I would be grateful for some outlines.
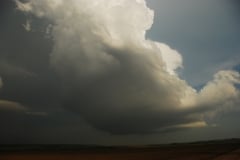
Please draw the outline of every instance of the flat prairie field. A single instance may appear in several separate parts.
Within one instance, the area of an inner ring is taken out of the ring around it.
[[[121,147],[97,148],[69,149],[51,150],[53,149],[29,150],[23,150],[19,151],[13,150],[9,151],[0,151],[0,160],[240,160],[240,144],[236,143],[232,144],[232,143],[223,144],[225,143],[218,144],[220,143],[214,144],[202,143],[200,144],[178,144],[153,146]]]

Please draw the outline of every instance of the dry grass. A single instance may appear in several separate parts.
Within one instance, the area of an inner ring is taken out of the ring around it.
[[[127,148],[91,149],[86,149],[70,151],[34,151],[8,152],[4,152],[0,153],[0,160],[240,160],[240,145],[238,144],[190,144],[185,145],[174,145],[160,146],[137,148]]]

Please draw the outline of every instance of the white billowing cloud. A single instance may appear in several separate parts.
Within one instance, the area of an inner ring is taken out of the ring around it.
[[[235,88],[235,84],[240,84],[240,74],[237,72],[232,71],[228,70],[230,71],[220,71],[216,74],[214,75],[214,79],[206,84],[203,88],[198,94],[197,99],[197,104],[199,108],[201,107],[202,109],[207,111],[204,116],[210,118],[214,118],[215,115],[221,113],[232,111],[239,110],[240,100],[240,94],[239,89]]]
[[[216,105],[220,105],[232,99],[236,99],[239,98],[239,90],[235,88],[234,84],[240,84],[240,77],[239,73],[232,71],[219,71],[218,73],[214,75],[214,80],[209,82],[208,83],[204,88],[200,91],[198,99],[200,104]]]
[[[182,58],[180,54],[175,50],[171,49],[168,45],[161,43],[159,43],[155,42],[157,46],[161,52],[161,55],[165,63],[166,63],[166,67],[167,71],[171,74],[175,74],[175,70],[179,68],[180,68],[184,67],[182,65]]]
[[[199,93],[178,76],[175,70],[182,67],[182,59],[181,55],[166,44],[161,43],[146,39],[145,36],[146,31],[151,28],[153,21],[153,11],[146,6],[145,0],[70,0],[66,1],[60,0],[30,0],[26,3],[22,3],[17,0],[16,3],[19,10],[29,13],[41,18],[46,18],[52,21],[51,28],[51,32],[54,43],[50,61],[56,70],[63,78],[67,92],[64,93],[66,108],[79,112],[87,121],[97,128],[114,133],[127,133],[152,132],[170,128],[179,128],[202,127],[207,125],[201,115],[216,111],[221,107],[225,108],[238,103],[239,95],[239,90],[234,85],[240,81],[239,73],[232,71],[221,71],[216,74],[213,80],[208,83]]]
[[[198,93],[192,89],[192,91],[190,87],[189,90],[185,90],[186,99],[182,99],[182,104],[185,104],[185,106],[190,107],[190,106],[195,107],[212,107],[221,106],[227,103],[235,101],[238,101],[240,94],[239,89],[235,88],[235,84],[240,84],[240,75],[238,72],[230,70],[223,70],[221,71],[220,71],[214,75],[214,79],[208,82]]]

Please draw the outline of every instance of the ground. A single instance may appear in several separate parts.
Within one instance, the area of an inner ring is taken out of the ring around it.
[[[239,141],[233,140],[226,141],[217,141],[205,142],[191,143],[179,144],[157,145],[143,146],[139,146],[111,147],[86,147],[66,146],[62,147],[56,146],[40,148],[35,146],[34,145],[32,149],[26,146],[21,149],[14,147],[8,146],[7,149],[2,146],[1,145],[0,160],[60,160],[67,160],[65,159],[74,160],[240,160],[240,145]]]

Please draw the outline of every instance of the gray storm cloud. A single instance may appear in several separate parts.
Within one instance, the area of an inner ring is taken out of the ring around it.
[[[50,63],[61,77],[64,83],[64,93],[63,103],[66,108],[77,113],[93,126],[99,129],[116,134],[144,133],[161,131],[174,128],[203,127],[207,125],[203,118],[209,114],[213,115],[223,109],[229,109],[233,108],[239,104],[239,91],[234,85],[240,82],[240,74],[234,71],[220,71],[215,75],[213,80],[206,84],[201,91],[198,92],[177,76],[176,70],[182,67],[182,58],[180,54],[166,44],[146,39],[146,31],[150,29],[153,23],[154,16],[154,12],[146,6],[146,0],[71,0],[67,1],[59,0],[30,0],[24,3],[16,0],[17,8],[22,11],[34,15],[39,18],[44,18],[51,21],[51,34],[54,43],[50,59]]]
[[[3,84],[1,77],[0,78],[0,90],[2,88]]]
[[[5,100],[0,99],[0,112],[11,111],[17,112],[20,111],[25,111],[26,109],[25,107],[20,104],[16,102]],[[3,83],[1,77],[0,78],[0,90],[2,89]]]

